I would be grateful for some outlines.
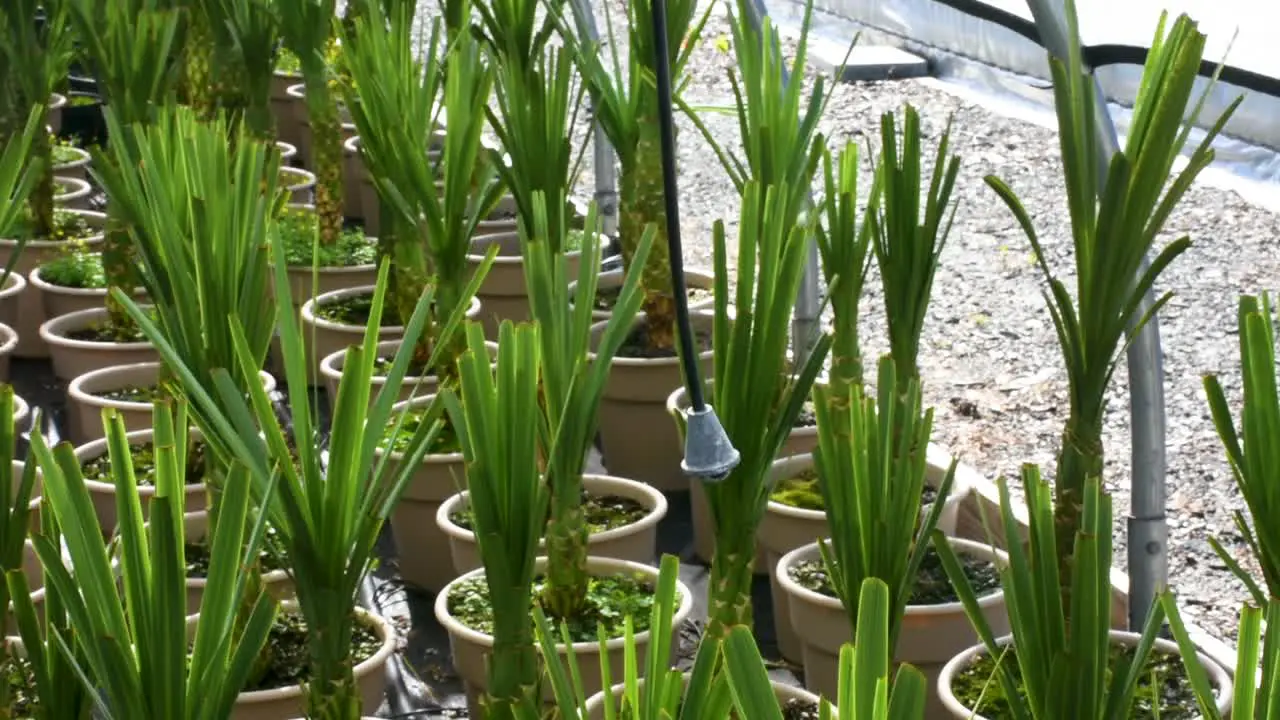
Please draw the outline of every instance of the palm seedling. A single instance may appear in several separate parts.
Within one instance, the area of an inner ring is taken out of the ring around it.
[[[39,176],[27,161],[28,154],[36,136],[44,132],[44,110],[42,106],[35,106],[30,111],[23,129],[5,139],[0,154],[0,237],[7,236],[22,216],[25,202],[34,188]],[[20,236],[17,240],[18,250],[12,254],[0,275],[0,288],[5,285],[26,241],[26,237]]]
[[[114,569],[73,449],[67,442],[49,450],[40,434],[32,435],[32,453],[42,469],[47,506],[62,531],[67,557],[75,576],[63,564],[63,548],[41,534],[32,539],[49,583],[64,604],[70,633],[50,624],[47,628],[64,652],[76,647],[75,668],[98,718],[140,720],[221,720],[227,717],[267,637],[276,612],[274,600],[259,592],[251,598],[247,622],[240,622],[240,605],[248,587],[245,559],[255,557],[264,535],[265,513],[252,513],[247,467],[236,462],[228,470],[228,481],[221,502],[221,520],[213,530],[208,585],[193,635],[189,635],[186,603],[183,511],[187,441],[185,405],[156,404],[154,415],[156,470],[148,520],[145,525],[124,422],[112,409],[103,412],[119,517],[119,570]],[[24,609],[26,636],[34,631],[34,610]]]
[[[462,33],[447,50],[442,52],[438,20],[433,26],[422,58],[412,36],[413,3],[405,2],[387,24],[363,16],[355,21],[354,42],[346,60],[361,102],[350,102],[353,118],[360,132],[364,155],[384,206],[392,212],[383,215],[383,248],[391,254],[393,307],[402,319],[408,316],[430,280],[435,292],[428,330],[417,336],[404,336],[415,345],[416,368],[425,368],[434,343],[442,341],[441,327],[463,301],[464,289],[468,282],[467,256],[476,227],[497,202],[502,190],[494,169],[483,157],[481,139],[494,72],[470,33]],[[432,146],[433,121],[442,105],[449,128],[443,147],[440,172],[425,160]],[[449,351],[438,355],[434,370],[441,379],[456,376],[455,358],[461,352],[460,337]],[[444,75],[441,53],[447,52],[448,74]],[[476,274],[482,277],[491,259]],[[490,248],[490,259],[499,248]]]
[[[179,12],[164,0],[112,0],[104,4],[94,0],[67,0],[72,23],[99,84],[99,89],[112,114],[122,126],[145,125],[153,121],[159,109],[172,103],[178,68],[171,57],[178,48]],[[107,227],[102,252],[102,263],[109,288],[129,292],[137,286],[137,271],[129,234],[114,198],[108,196]],[[111,327],[122,336],[130,336],[135,326],[113,292],[108,292],[106,303]],[[112,161],[109,155],[94,149],[94,172],[99,177],[112,171],[106,166]]]
[[[204,93],[203,106],[197,105],[205,119],[211,119],[217,111],[222,111],[248,128],[252,137],[262,140],[275,140],[274,121],[270,105],[270,95],[278,42],[278,19],[271,0],[196,0],[191,7],[191,20],[185,58],[189,92]],[[197,28],[203,35],[207,52],[194,47]],[[192,74],[193,65],[207,62],[208,70]],[[205,88],[194,87],[200,79],[207,83]]]
[[[1230,716],[1258,720],[1277,720],[1280,716],[1280,601],[1273,597],[1261,606],[1247,605],[1241,610],[1237,641],[1236,673]],[[1202,717],[1208,720],[1223,720],[1224,716],[1205,668],[1200,664],[1198,651],[1180,615],[1174,594],[1166,590],[1160,599],[1168,616],[1169,626],[1176,641]]]
[[[541,406],[550,435],[545,474],[550,491],[550,514],[546,528],[547,568],[541,603],[554,618],[577,618],[586,600],[588,586],[587,557],[588,530],[582,504],[584,462],[596,435],[599,405],[608,376],[610,362],[624,342],[633,317],[640,306],[639,271],[652,243],[652,230],[646,233],[636,256],[641,262],[628,271],[614,313],[595,345],[596,358],[591,360],[593,315],[589,303],[570,304],[570,276],[567,259],[556,249],[564,243],[565,226],[552,231],[542,192],[534,193],[533,226],[521,235],[532,314],[540,329],[537,337],[541,368]],[[594,207],[588,213],[581,258],[576,279],[586,297],[594,297],[602,251]],[[550,206],[562,208],[563,188]]]
[[[313,171],[316,176],[315,203],[320,244],[332,245],[340,239],[343,223],[343,140],[338,101],[331,85],[332,68],[328,60],[334,39],[336,0],[275,0],[278,28],[284,45],[299,61],[305,88],[305,98],[311,133]],[[404,122],[406,116],[398,118],[396,122]]]
[[[572,53],[591,99],[593,111],[616,153],[620,164],[619,245],[625,267],[632,265],[646,227],[652,223],[658,230],[643,272],[645,336],[652,349],[675,353],[675,303],[672,292],[660,144],[657,90],[652,80],[657,54],[656,38],[653,33],[653,0],[628,0],[628,55],[624,65],[612,50],[620,45],[615,41],[613,23],[607,23],[608,53],[602,49],[600,41],[577,37],[569,27],[560,28],[567,48]],[[676,93],[685,85],[684,69],[696,46],[712,6],[699,18],[695,18],[696,0],[677,0],[666,3],[668,61]],[[582,10],[577,3],[571,3],[575,14]],[[578,17],[578,26],[584,27],[587,19]]]
[[[921,500],[928,471],[925,453],[918,451],[929,441],[933,418],[932,408],[923,412],[918,380],[898,378],[893,359],[887,355],[880,362],[875,398],[867,397],[862,385],[853,385],[850,395],[836,398],[837,388],[819,386],[814,389],[818,429],[818,447],[813,457],[832,538],[818,542],[824,566],[851,624],[860,621],[859,597],[866,580],[875,577],[889,588],[889,623],[885,662],[892,658],[901,626],[930,537],[945,504],[934,501],[922,519]],[[940,487],[939,497],[945,497],[954,479],[956,464],[954,459]],[[844,416],[839,424],[834,422],[836,413]],[[834,430],[838,427],[848,431],[842,434]]]
[[[1261,519],[1275,517],[1280,507],[1280,489],[1277,474],[1280,470],[1280,445],[1280,396],[1277,392],[1277,374],[1271,304],[1267,295],[1243,297],[1239,300],[1238,323],[1243,385],[1243,403],[1239,431],[1233,421],[1226,396],[1217,378],[1211,374],[1203,379],[1213,419],[1241,494],[1253,519],[1251,524],[1239,510],[1234,513],[1235,526],[1262,572],[1265,587],[1261,586],[1215,538],[1209,540],[1215,552],[1247,587],[1257,605],[1262,606],[1272,597],[1280,597],[1280,529]]]
[[[1189,104],[1204,51],[1205,37],[1187,15],[1179,16],[1165,34],[1167,16],[1163,14],[1148,56],[1125,147],[1111,157],[1102,157],[1093,119],[1097,111],[1092,75],[1084,68],[1074,1],[1067,0],[1070,56],[1065,60],[1050,58],[1075,259],[1076,288],[1073,294],[1052,270],[1030,216],[1012,190],[994,175],[986,181],[1005,202],[1027,236],[1039,267],[1050,287],[1045,296],[1060,343],[1068,379],[1069,410],[1055,472],[1055,520],[1058,532],[1059,574],[1064,603],[1071,599],[1071,542],[1080,526],[1087,481],[1102,476],[1104,451],[1102,441],[1106,390],[1118,361],[1118,350],[1148,322],[1170,297],[1167,292],[1146,310],[1142,301],[1167,266],[1191,244],[1185,235],[1166,245],[1148,265],[1147,258],[1169,215],[1199,174],[1214,159],[1213,142],[1241,100],[1237,99],[1209,129],[1170,183],[1171,170],[1200,115],[1209,86],[1191,108]]]
[[[4,71],[0,85],[0,140],[23,132],[26,112],[35,105],[46,109],[53,90],[65,74],[70,62],[73,41],[65,5],[34,0],[14,0],[0,4],[0,71]],[[24,236],[49,239],[55,235],[53,158],[50,136],[39,131],[32,140],[29,158],[38,170],[38,179],[28,198],[30,229]],[[45,8],[44,21],[37,26],[34,20],[38,8]]]
[[[447,388],[442,393],[467,463],[466,479],[474,531],[478,542],[493,619],[491,657],[488,667],[489,684],[481,715],[491,720],[514,720],[522,708],[539,705],[539,666],[530,611],[537,550],[545,527],[549,491],[539,472],[540,442],[549,434],[539,404],[538,326],[525,324],[516,327],[506,320],[501,324],[496,364],[485,344],[482,326],[470,322],[467,327],[467,349],[459,359],[460,393]]]
[[[790,374],[787,350],[792,305],[798,291],[805,255],[814,219],[796,217],[789,186],[763,188],[752,179],[744,187],[738,243],[735,293],[730,295],[728,253],[723,220],[714,228],[715,304],[713,335],[714,377],[712,402],[731,441],[741,454],[741,463],[722,481],[705,485],[716,534],[716,546],[712,566],[708,634],[723,635],[734,625],[752,625],[750,593],[756,531],[763,514],[770,490],[764,478],[807,398],[830,346],[830,337],[823,334],[799,371]],[[732,321],[729,314],[731,297],[737,318]]]

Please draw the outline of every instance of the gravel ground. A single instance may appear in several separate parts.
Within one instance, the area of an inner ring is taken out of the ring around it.
[[[937,278],[919,358],[929,404],[936,408],[935,440],[986,475],[1015,477],[1022,462],[1036,462],[1050,475],[1066,410],[1066,380],[1056,339],[1041,293],[1045,283],[1031,260],[1029,244],[1002,203],[981,179],[997,173],[1020,195],[1064,280],[1072,286],[1069,226],[1054,130],[1002,116],[944,91],[933,81],[842,84],[835,88],[821,128],[834,144],[878,135],[879,115],[908,103],[918,108],[929,142],[936,142],[951,115],[955,116],[951,143],[962,159],[955,223]],[[1244,590],[1211,551],[1205,538],[1216,534],[1243,560],[1245,550],[1233,528],[1231,513],[1243,507],[1209,417],[1201,382],[1203,373],[1219,373],[1236,403],[1240,385],[1234,314],[1238,293],[1266,290],[1280,275],[1280,260],[1275,252],[1280,218],[1229,193],[1198,184],[1167,223],[1168,236],[1188,234],[1195,244],[1164,275],[1160,288],[1176,294],[1159,319],[1165,349],[1171,581],[1182,599],[1186,616],[1222,638],[1233,639]],[[711,267],[711,227],[718,218],[736,226],[737,194],[710,147],[686,118],[680,117],[679,138],[681,223],[687,265]],[[733,99],[726,73],[734,65],[723,4],[713,10],[703,41],[690,63],[686,101],[698,107],[730,107]],[[1128,513],[1129,417],[1126,393],[1127,373],[1122,362],[1114,380],[1106,424],[1107,486],[1115,495],[1117,567],[1126,565],[1124,517]],[[873,273],[862,310],[862,339],[869,357],[887,351],[880,279]],[[738,143],[736,117],[704,110],[703,119],[721,144]],[[603,34],[606,11],[617,29],[626,27],[623,2],[592,3]],[[586,199],[595,188],[589,151],[578,191]]]

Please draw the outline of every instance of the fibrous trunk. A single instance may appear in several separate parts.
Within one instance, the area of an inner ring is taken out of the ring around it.
[[[334,618],[330,623],[316,623],[331,628],[343,628],[347,632],[313,633],[309,640],[311,659],[306,701],[306,717],[312,720],[359,720],[362,716],[362,697],[355,679],[352,646],[351,618]]]
[[[52,146],[49,136],[43,132],[38,132],[34,138],[31,151],[32,158],[38,159],[41,172],[30,196],[29,205],[32,212],[34,227],[33,237],[52,239],[54,231],[54,211],[55,181],[52,166]]]
[[[117,300],[111,289],[118,288],[124,293],[128,293],[137,285],[133,262],[133,249],[125,222],[109,205],[103,244],[101,255],[105,278],[109,289],[106,300],[106,306],[111,327],[119,332],[134,327],[134,322],[122,303]]]
[[[733,543],[731,538],[721,538],[717,529],[717,547],[714,554],[708,591],[709,597],[707,635],[724,639],[732,628],[739,625],[750,628],[754,625],[751,596],[752,579],[755,554],[754,544],[745,549],[736,547],[739,543]]]
[[[413,242],[414,237],[422,238],[420,228],[406,234],[402,218],[384,212],[382,216],[382,235],[390,238],[384,247],[380,238],[380,248],[390,253],[391,265],[389,294],[401,323],[407,323],[415,310],[422,294],[426,290],[429,277],[429,267],[425,241]],[[406,338],[406,342],[413,342],[415,350],[414,357],[415,367],[419,363],[425,363],[430,356],[432,329],[428,325],[420,338]],[[384,202],[383,209],[388,209]]]
[[[547,557],[546,582],[542,594],[543,606],[552,617],[564,619],[577,617],[585,603],[588,577],[586,568],[588,552],[587,546],[589,535],[581,502],[581,483],[552,482],[552,486],[556,494],[546,532]]]
[[[312,134],[312,160],[316,177],[315,204],[319,225],[319,239],[321,244],[331,245],[337,242],[341,234],[344,216],[342,167],[343,157],[341,123],[338,108],[329,87],[326,68],[307,72],[305,94]]]
[[[196,4],[190,8],[190,22],[182,58],[181,95],[185,100],[186,104],[193,108],[200,116],[206,119],[212,117],[215,109],[215,99],[212,86],[213,36],[207,14]]]
[[[1102,421],[1080,421],[1073,417],[1069,419],[1062,438],[1062,449],[1058,459],[1055,481],[1055,505],[1054,509],[1055,531],[1059,566],[1058,573],[1065,617],[1070,617],[1073,557],[1076,536],[1082,521],[1085,483],[1089,478],[1102,478],[1104,456],[1101,435]]]
[[[533,624],[530,614],[513,614],[494,612],[493,652],[489,667],[489,692],[482,701],[485,711],[480,715],[490,720],[516,720],[519,716],[517,710],[527,697],[537,699],[534,694],[537,690],[540,671],[535,650]],[[510,597],[528,597],[528,587],[490,587],[491,598],[501,593]]]
[[[667,242],[666,206],[662,167],[661,140],[656,117],[640,120],[640,134],[633,160],[622,168],[619,221],[620,243],[624,264],[629,267],[647,226],[652,223],[656,232],[641,279],[644,294],[643,309],[647,322],[646,327],[649,344],[655,350],[673,350],[675,346],[675,305],[670,274],[670,257]]]

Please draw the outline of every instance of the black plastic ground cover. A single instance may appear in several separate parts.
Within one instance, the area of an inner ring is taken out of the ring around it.
[[[389,673],[388,696],[378,713],[378,717],[423,719],[468,718],[462,685],[451,666],[448,636],[433,615],[434,596],[403,585],[396,570],[397,551],[387,528],[379,542],[380,561],[363,604],[389,618],[402,634],[405,644],[395,668]],[[692,590],[696,602],[692,620],[680,630],[679,666],[689,667],[706,615],[706,592],[710,569],[695,559],[692,550],[692,526],[688,492],[668,493],[669,509],[658,530],[658,553],[676,555],[681,561],[680,579]],[[45,437],[51,444],[63,438],[66,420],[66,396],[64,386],[55,377],[48,360],[12,359],[10,382],[21,397],[44,415]],[[777,659],[769,585],[765,577],[757,576],[753,589],[753,600],[756,637],[775,680],[798,685],[797,673]],[[311,395],[327,421],[326,393],[316,388]],[[447,552],[447,548],[412,548],[410,552]],[[25,443],[18,452],[26,453]]]

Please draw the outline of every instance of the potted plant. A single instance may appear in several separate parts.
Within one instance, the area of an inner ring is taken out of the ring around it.
[[[158,0],[112,0],[104,5],[91,0],[68,0],[70,18],[108,106],[105,111],[119,127],[149,124],[160,109],[171,103],[176,75],[173,54],[177,47],[179,11]],[[49,320],[40,327],[40,336],[49,346],[56,374],[66,382],[91,369],[107,365],[158,360],[155,350],[144,340],[123,306],[108,293],[104,308],[81,311]],[[108,287],[130,291],[138,285],[136,263],[130,238],[116,198],[109,195],[102,260]],[[111,174],[112,155],[102,148],[95,148],[92,174],[100,181]]]
[[[195,0],[190,6],[183,70],[188,102],[206,119],[212,119],[217,111],[225,112],[233,122],[243,123],[251,137],[267,142],[275,142],[275,124],[271,109],[271,94],[278,43],[278,19],[273,3],[262,0]]]
[[[1231,701],[1231,717],[1273,720],[1280,716],[1280,693],[1276,684],[1280,677],[1280,658],[1274,649],[1280,646],[1280,601],[1271,599],[1261,606],[1245,605],[1240,614],[1235,668],[1242,675],[1255,668],[1254,678],[1236,680]],[[1207,720],[1222,720],[1227,715],[1222,711],[1220,666],[1208,661],[1198,652],[1180,616],[1174,594],[1166,590],[1160,598],[1168,617],[1169,625],[1183,659],[1188,679],[1192,686],[1201,716]]]
[[[1216,375],[1206,375],[1204,382],[1210,410],[1241,495],[1254,522],[1249,522],[1241,510],[1234,513],[1236,527],[1261,571],[1263,583],[1259,584],[1221,544],[1216,538],[1208,538],[1215,553],[1245,585],[1259,608],[1271,597],[1280,597],[1280,532],[1258,519],[1273,517],[1279,501],[1272,491],[1278,466],[1273,455],[1280,450],[1272,444],[1280,428],[1280,398],[1277,394],[1277,377],[1271,304],[1268,295],[1264,293],[1259,296],[1242,296],[1239,301],[1237,320],[1242,369],[1243,401],[1239,429],[1233,419],[1226,395]]]
[[[564,430],[540,408],[538,325],[512,326],[508,320],[501,325],[497,363],[492,365],[480,325],[468,325],[468,350],[459,361],[461,398],[446,387],[442,392],[467,462],[468,501],[484,567],[452,580],[435,598],[435,617],[449,632],[452,661],[467,687],[472,715],[483,710],[486,718],[508,717],[524,703],[550,703],[555,699],[549,686],[537,697],[540,672],[534,647],[531,603],[555,603],[544,594],[552,571],[550,558],[534,558],[539,540],[544,533],[550,495],[557,490],[542,481],[542,463],[555,463],[552,449]],[[575,630],[562,640],[578,654],[595,651],[602,636],[613,663],[621,662],[625,616],[636,616],[639,643],[646,647],[657,633],[670,634],[692,611],[692,591],[679,585],[680,606],[668,625],[651,628],[642,623],[643,611],[652,606],[657,572],[647,565],[590,556],[585,562],[585,573],[593,579],[584,604],[591,612],[576,615]],[[591,693],[605,686],[603,679],[587,668],[582,680]]]
[[[71,636],[80,638],[74,669],[96,711],[106,718],[229,718],[237,695],[250,675],[259,650],[265,645],[276,613],[275,603],[260,591],[247,599],[251,610],[240,623],[239,610],[246,591],[246,573],[241,566],[243,548],[256,549],[262,538],[265,513],[250,513],[250,487],[245,466],[233,464],[212,545],[210,589],[199,617],[187,618],[184,589],[182,464],[176,458],[184,428],[175,428],[170,406],[157,404],[157,492],[151,503],[150,531],[145,532],[122,424],[109,411],[104,418],[117,463],[112,463],[120,514],[119,567],[113,568],[70,445],[64,443],[50,451],[40,434],[32,435],[32,451],[40,466],[52,515],[62,529],[68,563],[75,567],[75,578],[63,564],[63,550],[48,537],[33,538],[48,581],[64,604]],[[28,637],[35,620],[28,607],[25,623]],[[57,635],[60,647],[71,641]]]
[[[588,361],[595,326],[589,307],[571,308],[568,302],[568,278],[576,272],[580,288],[593,289],[602,252],[594,206],[588,212],[583,264],[575,263],[557,249],[568,230],[563,224],[552,230],[541,190],[533,195],[533,223],[521,230],[522,254],[534,319],[537,324],[544,413],[553,439],[544,471],[551,495],[544,549],[549,561],[541,604],[554,619],[573,619],[580,613],[587,594],[588,575],[586,571],[588,555],[648,563],[655,557],[657,524],[666,513],[666,501],[662,494],[645,484],[624,478],[584,474],[586,459],[595,438],[599,402],[607,378],[608,362],[622,342],[626,320],[640,307],[639,269],[632,267],[618,307],[630,310],[594,333],[598,336],[596,361]],[[476,535],[470,529],[465,495],[459,493],[440,506],[436,520],[449,541],[455,573],[469,572],[481,566]],[[551,207],[564,205],[553,199]],[[649,248],[641,247],[641,259]]]
[[[953,531],[956,506],[951,500],[957,460],[951,460],[930,499],[925,493],[931,463],[925,452],[933,423],[933,410],[923,410],[918,379],[899,380],[892,357],[881,358],[874,398],[858,384],[844,390],[816,387],[820,445],[813,458],[831,538],[802,546],[781,557],[774,576],[782,593],[788,596],[786,621],[802,644],[806,688],[832,696],[838,688],[840,647],[858,631],[858,594],[866,578],[878,578],[890,587],[890,625],[884,662],[908,662],[933,680],[943,664],[976,640],[957,595],[953,594],[939,558],[929,547],[929,538],[948,508]],[[982,597],[980,605],[991,626],[1008,628],[996,572],[1005,559],[999,550],[966,540],[948,538]]]
[[[998,638],[987,623],[958,558],[938,532],[932,542],[982,642],[949,660],[937,678],[941,702],[954,719],[991,717],[1100,719],[1131,716],[1136,711],[1155,716],[1194,709],[1196,697],[1167,691],[1165,686],[1185,683],[1186,675],[1177,644],[1156,638],[1164,618],[1163,604],[1156,603],[1141,634],[1110,630],[1112,535],[1112,503],[1095,476],[1085,482],[1081,517],[1071,552],[1057,546],[1055,509],[1049,484],[1041,479],[1038,467],[1029,464],[1023,467],[1022,480],[1029,520],[1029,543],[1010,543],[1007,566],[1000,571],[1012,634]],[[1006,481],[999,484],[1003,528],[1009,537],[1020,531]],[[1220,668],[1215,669],[1218,709],[1225,714],[1231,706],[1231,682]],[[1070,558],[1072,605],[1063,604],[1057,566],[1063,554]],[[997,685],[999,692],[984,691],[989,684]]]
[[[25,463],[17,459],[17,425],[14,412],[16,397],[10,385],[0,385],[0,572],[12,572],[23,577],[23,597],[29,597],[33,589],[39,594],[30,599],[43,605],[44,592],[39,560],[27,535],[40,530],[40,481],[34,463]],[[13,634],[16,625],[14,613],[13,594],[0,582],[0,606],[3,610],[5,634]],[[7,652],[7,648],[0,646],[0,667],[8,663],[10,667],[21,664],[21,658]],[[0,687],[0,706],[4,706],[4,689]]]
[[[627,43],[618,43],[611,23],[607,28],[607,51],[598,39],[583,38],[564,25],[560,28],[566,49],[571,52],[590,97],[593,114],[617,155],[620,167],[618,240],[624,266],[630,267],[646,227],[653,223],[657,233],[642,276],[644,316],[613,363],[613,370],[600,410],[600,431],[606,466],[611,474],[647,482],[664,491],[688,488],[687,478],[681,473],[679,437],[665,418],[665,400],[671,389],[682,384],[675,342],[675,307],[671,284],[659,133],[657,89],[652,82],[657,55],[652,0],[628,0]],[[667,49],[673,87],[681,88],[684,69],[698,43],[711,7],[700,17],[696,16],[697,2],[680,0],[665,5],[669,43]],[[686,350],[697,353],[705,371],[710,360],[709,323],[698,321],[698,347]],[[707,276],[686,272],[686,282],[693,285]],[[617,58],[616,49],[626,45],[627,58]],[[582,10],[571,3],[575,15]],[[587,21],[578,17],[580,28]]]
[[[42,110],[37,106],[30,110],[23,131],[4,140],[0,156],[0,238],[5,237],[13,226],[18,223],[25,206],[25,201],[38,178],[27,162],[28,152],[36,135],[41,132]],[[19,237],[12,245],[0,276],[0,335],[4,336],[0,351],[0,378],[8,379],[8,360],[16,346],[18,320],[21,316],[19,295],[26,286],[21,274],[12,272],[20,259],[27,238]],[[8,241],[0,241],[1,248]]]

